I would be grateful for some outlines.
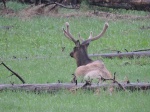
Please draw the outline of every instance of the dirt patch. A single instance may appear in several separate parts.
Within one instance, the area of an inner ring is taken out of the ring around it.
[[[39,15],[39,16],[42,15],[47,16],[52,14],[55,15],[56,14],[57,16],[58,12],[58,7],[55,7],[55,5],[50,5],[45,7],[45,5],[43,4],[35,6],[33,6],[27,7],[29,8],[24,9],[18,13],[18,16],[22,18],[28,18],[33,17]]]
[[[16,16],[22,18],[30,18],[36,16],[44,15],[47,16],[53,14],[53,15],[57,15],[58,11],[58,7],[55,7],[55,5],[50,5],[45,7],[45,5],[43,4],[39,5],[36,6],[32,5],[18,12],[16,12],[12,9],[8,8],[0,8],[0,15],[9,17]]]
[[[2,8],[4,9],[0,9],[0,15],[5,16],[15,16],[15,11],[11,9],[7,8]]]
[[[18,12],[13,11],[13,10],[8,8],[4,9],[0,9],[0,15],[7,16],[17,16],[21,18],[22,19],[26,19],[31,18],[37,16],[45,16],[62,17],[68,17],[66,18],[75,17],[79,17],[83,16],[90,17],[97,17],[101,18],[114,20],[119,19],[150,19],[150,14],[146,16],[141,16],[125,14],[124,15],[111,13],[102,11],[89,11],[83,12],[79,11],[75,11],[68,13],[60,13],[59,10],[60,7],[55,7],[55,3],[54,5],[50,5],[45,7],[45,5],[43,4],[35,6],[32,5],[27,8],[24,9]]]

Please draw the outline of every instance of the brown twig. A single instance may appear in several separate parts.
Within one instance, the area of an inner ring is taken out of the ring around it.
[[[116,82],[115,75],[117,73],[114,73],[114,78],[110,79],[106,79],[102,77],[100,78],[105,81],[108,80],[112,80],[114,82],[112,83],[117,83],[119,87],[125,91],[127,90],[117,81]]]
[[[7,65],[2,62],[0,65],[2,65],[11,72],[12,72],[13,76],[14,75],[21,80],[21,81],[24,85],[25,82],[22,77],[12,70],[7,66],[5,66]]]
[[[87,86],[91,86],[91,81],[86,81],[86,83],[80,88],[83,88]]]
[[[150,51],[150,49],[142,49],[133,51],[131,52],[135,52],[146,51]]]
[[[50,11],[54,9],[55,7],[60,6],[64,8],[71,9],[79,9],[81,7],[69,7],[62,4],[61,5],[62,1],[58,2],[60,3],[56,2],[52,3],[48,3],[44,5],[45,7],[49,5],[55,4],[50,10]]]
[[[60,3],[56,2],[54,3],[64,8],[71,9],[79,9],[81,7],[68,7]]]
[[[114,74],[114,78],[110,79],[105,79],[105,78],[101,76],[101,80],[105,81],[108,80],[112,80],[114,82],[112,83],[117,83],[119,87],[125,91],[127,90],[117,81],[116,81],[115,77],[116,71]],[[87,86],[90,86],[92,81],[86,81],[86,83],[80,88],[83,88]]]

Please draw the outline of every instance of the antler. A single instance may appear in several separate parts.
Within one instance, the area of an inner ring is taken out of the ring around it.
[[[66,30],[63,28],[64,35],[69,39],[73,41],[75,44],[77,40],[75,39],[74,38],[70,32],[69,25],[69,23],[68,22],[64,23],[66,24]]]
[[[107,22],[106,22],[101,33],[94,37],[91,35],[94,33],[90,32],[90,35],[88,39],[84,41],[83,40],[80,36],[80,33],[79,36],[80,40],[82,40],[82,44],[88,43],[92,41],[96,40],[103,36],[106,31],[108,27],[109,26]],[[77,40],[73,37],[71,33],[70,34],[69,23],[68,22],[64,23],[66,24],[66,30],[63,28],[64,35],[69,39],[72,40],[76,45]]]
[[[96,40],[103,36],[107,29],[109,25],[107,22],[106,22],[101,33],[94,37],[93,38],[93,34],[92,36],[93,32],[91,30],[89,38],[81,43],[88,43],[92,41]]]

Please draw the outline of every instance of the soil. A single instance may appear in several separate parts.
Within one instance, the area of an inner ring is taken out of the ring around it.
[[[63,17],[68,17],[66,18],[73,17],[78,17],[82,16],[91,17],[98,17],[103,18],[108,20],[109,19],[113,20],[120,19],[150,19],[150,14],[149,14],[145,16],[141,16],[125,14],[121,15],[121,14],[105,12],[103,11],[88,11],[84,12],[78,11],[71,12],[66,14],[67,13],[60,13],[59,10],[60,7],[55,7],[55,4],[53,5],[46,6],[46,7],[42,4],[40,5],[35,6],[33,5],[29,6],[29,7],[22,10],[18,12],[16,12],[13,10],[9,8],[0,8],[0,15],[9,17],[16,16],[21,18],[22,19],[27,19],[31,18],[35,16],[46,16]]]

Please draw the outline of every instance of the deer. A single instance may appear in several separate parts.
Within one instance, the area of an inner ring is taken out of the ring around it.
[[[107,22],[104,25],[103,29],[97,36],[93,36],[93,34],[94,33],[90,32],[90,35],[88,39],[84,40],[80,37],[80,33],[79,35],[79,39],[77,40],[74,38],[70,31],[70,27],[68,22],[65,23],[67,29],[63,28],[63,32],[65,36],[66,37],[70,40],[75,44],[75,46],[70,54],[70,56],[76,60],[77,67],[73,75],[75,75],[74,76],[71,82],[77,82],[77,79],[81,78],[83,82],[83,80],[85,80],[90,79],[88,80],[98,79],[98,83],[103,79],[110,79],[112,78],[112,74],[109,72],[105,66],[103,61],[99,60],[94,61],[90,58],[89,57],[87,51],[88,47],[90,43],[91,42],[100,38],[104,35],[108,27],[109,26]]]

